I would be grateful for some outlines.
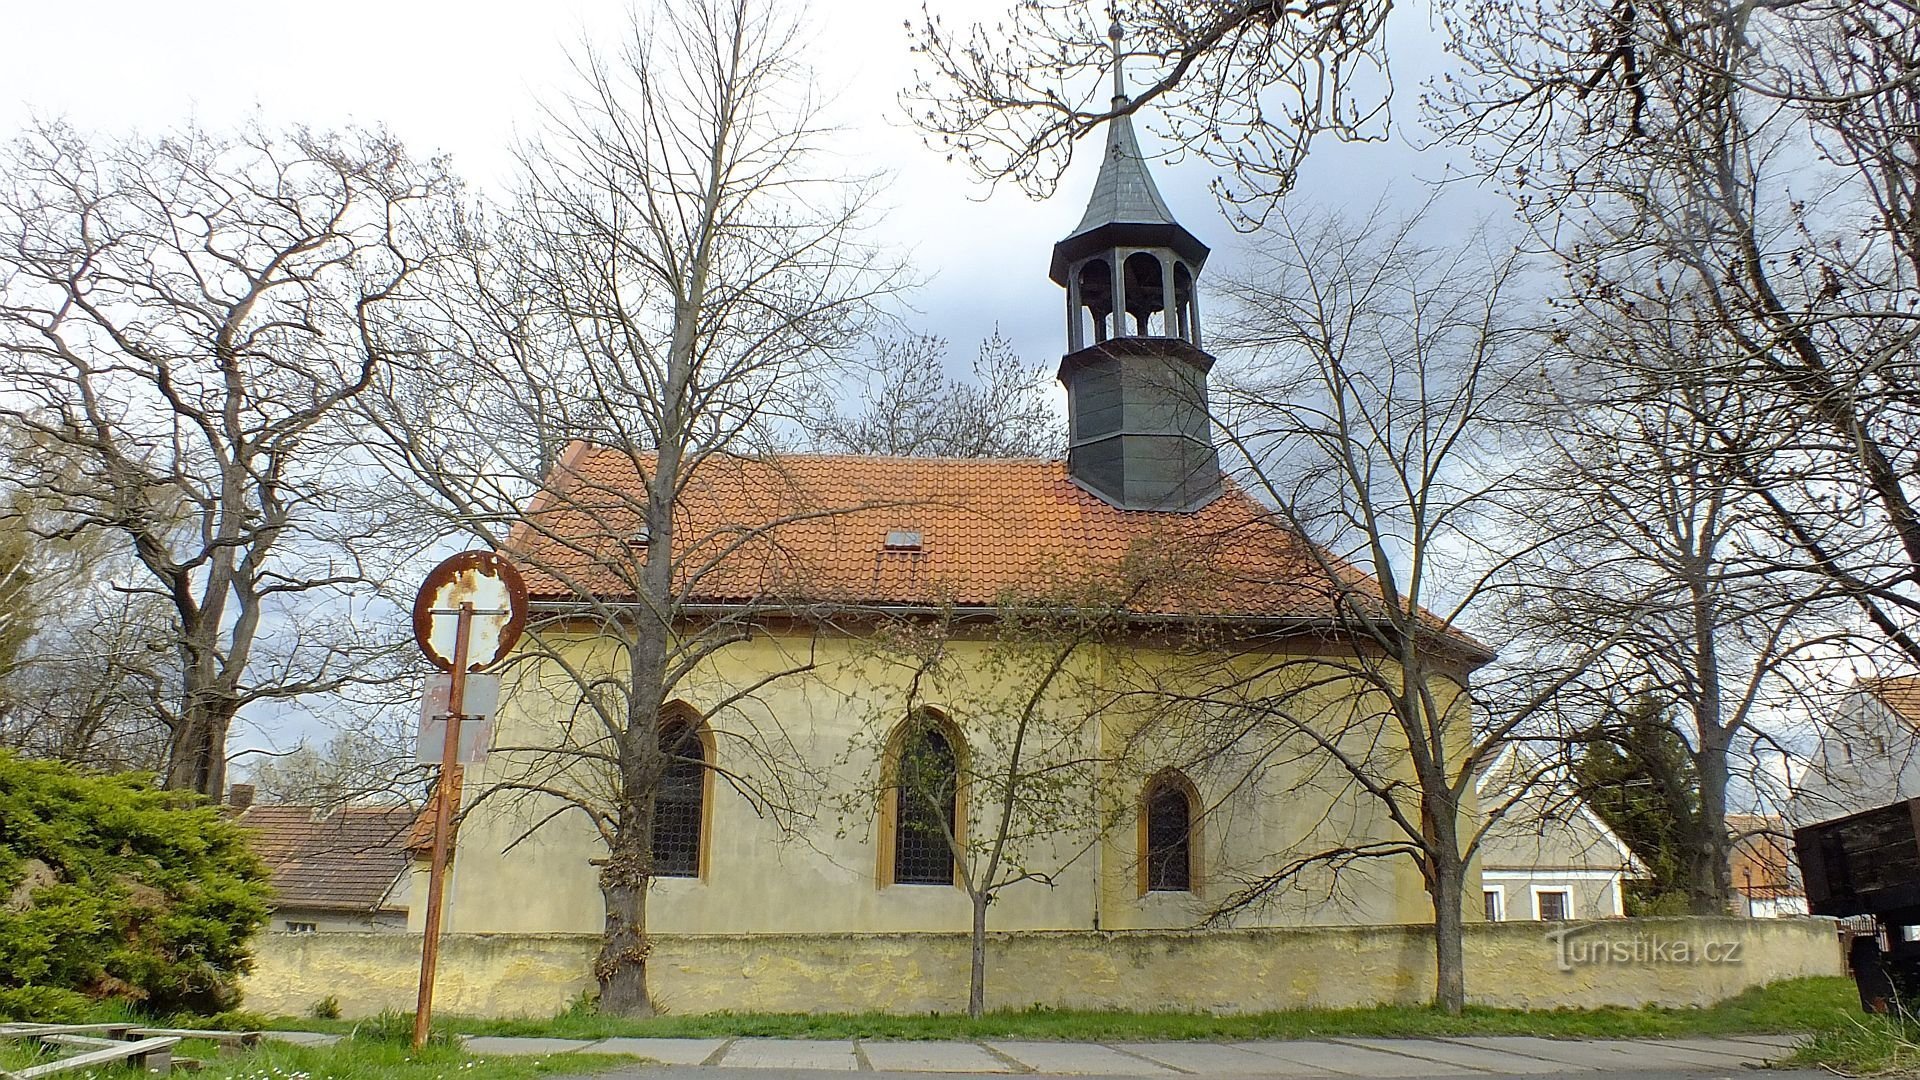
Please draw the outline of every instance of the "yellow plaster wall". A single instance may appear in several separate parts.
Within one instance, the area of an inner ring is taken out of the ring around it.
[[[967,901],[959,888],[877,884],[876,815],[837,813],[835,795],[873,784],[878,744],[886,718],[906,713],[908,671],[860,638],[761,632],[712,658],[687,683],[682,698],[703,712],[735,689],[802,660],[815,664],[814,673],[773,681],[733,714],[712,716],[722,768],[752,771],[748,740],[788,740],[807,766],[790,795],[819,812],[795,835],[724,782],[714,785],[704,879],[657,879],[649,901],[650,930],[663,934],[790,934],[960,931],[968,925]],[[587,818],[545,795],[496,796],[466,812],[445,924],[456,933],[597,933],[604,917],[592,864],[603,850]],[[1053,846],[1051,884],[1024,882],[999,895],[990,913],[990,928],[1003,931],[1183,928],[1236,885],[1225,872],[1210,873],[1199,895],[1138,895],[1135,822],[1125,815],[1102,843],[1082,827],[1064,830]],[[1390,836],[1392,827],[1365,796],[1328,810],[1328,795],[1302,786],[1300,767],[1281,765],[1249,784],[1228,777],[1193,776],[1204,801],[1224,803],[1205,823],[1203,865],[1246,877],[1274,853],[1331,824],[1342,836]],[[1232,926],[1417,922],[1431,916],[1418,874],[1406,859],[1344,870],[1338,883],[1323,872],[1308,875],[1278,903],[1241,914]],[[511,677],[494,739],[496,748],[549,746],[565,721],[591,724],[571,707],[572,683],[530,664]],[[991,648],[985,642],[957,640],[942,679],[920,687],[920,703],[941,708],[964,733],[977,727],[977,702],[1006,698],[981,660]],[[546,772],[534,750],[496,749],[487,763],[468,769],[468,798],[503,780],[537,775],[541,782],[589,792],[601,781],[588,770]],[[1143,644],[1077,656],[1063,688],[1152,671],[1171,659]],[[582,637],[567,658],[582,670],[604,669],[614,659],[602,640]],[[1135,784],[1163,765],[1146,746],[1125,764]],[[1101,720],[1100,738],[1117,745],[1137,719],[1119,715]],[[968,801],[977,828],[984,828],[995,804],[979,792]],[[1067,693],[1047,706],[1065,715],[1087,704]],[[1240,663],[1273,666],[1274,655],[1249,655]]]
[[[1158,931],[995,934],[989,944],[989,1007],[1047,1006],[1120,1010],[1202,1010],[1220,1013],[1422,1002],[1431,997],[1433,957],[1430,928],[1417,926],[1237,930],[1202,934]],[[1701,1006],[1783,978],[1844,973],[1833,922],[1826,919],[1675,918],[1561,924],[1479,923],[1466,927],[1467,985],[1472,1002],[1497,1007]],[[689,1014],[722,1010],[956,1012],[965,1009],[967,939],[954,934],[866,934],[858,935],[660,936],[655,943],[649,979],[657,1002],[670,1013]],[[299,1016],[324,996],[335,995],[349,1017],[412,1007],[420,939],[414,935],[268,933],[257,941],[255,970],[243,982],[247,1010]],[[444,1012],[486,1016],[550,1016],[591,985],[587,972],[598,941],[585,935],[452,935],[444,940],[435,1003]],[[1712,944],[1721,961],[1674,959],[1680,942],[1696,955]],[[1564,954],[1548,934],[1569,928],[1576,947]]]

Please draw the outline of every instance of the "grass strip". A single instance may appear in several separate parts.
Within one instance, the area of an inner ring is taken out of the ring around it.
[[[1920,1076],[1920,1021],[1856,1014],[1844,1022],[1815,1033],[1796,1049],[1786,1064],[1823,1068],[1845,1076],[1867,1077]]]

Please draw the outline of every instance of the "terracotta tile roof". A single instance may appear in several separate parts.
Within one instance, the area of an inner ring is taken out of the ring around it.
[[[1221,498],[1192,514],[1119,510],[1070,482],[1063,461],[1032,459],[953,459],[784,454],[775,460],[716,455],[694,469],[678,502],[675,540],[685,600],[695,603],[993,606],[1011,595],[1044,595],[1059,584],[1101,575],[1114,582],[1155,581],[1127,607],[1135,613],[1253,618],[1325,618],[1343,587],[1375,591],[1359,572],[1316,558],[1306,543],[1230,482]],[[628,551],[639,528],[640,465],[622,451],[578,443],[571,446],[509,543],[535,598],[562,599],[585,592],[607,599],[633,595],[620,570],[638,562]],[[888,549],[891,532],[918,533],[919,550]]]
[[[1863,680],[1859,684],[1861,688],[1872,695],[1898,716],[1916,729],[1920,729],[1920,676],[1888,677]]]
[[[364,912],[379,910],[399,875],[409,867],[406,839],[418,813],[411,807],[351,806],[317,813],[313,806],[253,805],[238,816],[239,823],[254,832],[253,846],[269,867],[277,905],[292,908]]]

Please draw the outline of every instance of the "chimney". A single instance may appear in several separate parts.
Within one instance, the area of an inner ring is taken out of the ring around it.
[[[235,811],[243,811],[249,808],[254,801],[256,790],[254,785],[250,784],[235,783],[230,786],[227,801],[230,807]]]

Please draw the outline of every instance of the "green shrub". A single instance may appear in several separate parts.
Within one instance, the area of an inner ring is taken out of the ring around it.
[[[146,775],[101,775],[0,752],[0,1018],[53,1019],[95,1001],[135,1002],[156,1015],[185,1011],[210,1014],[237,1004],[236,977],[249,966],[248,939],[267,919],[266,869],[247,846],[244,831],[198,797],[158,791]]]
[[[341,1008],[337,996],[329,994],[318,1000],[310,1009],[310,1016],[317,1019],[338,1020],[341,1016]]]
[[[29,985],[9,988],[0,986],[0,1020],[31,1020],[55,1023],[81,1022],[90,1019],[94,1002],[84,994],[71,990],[48,986]]]

